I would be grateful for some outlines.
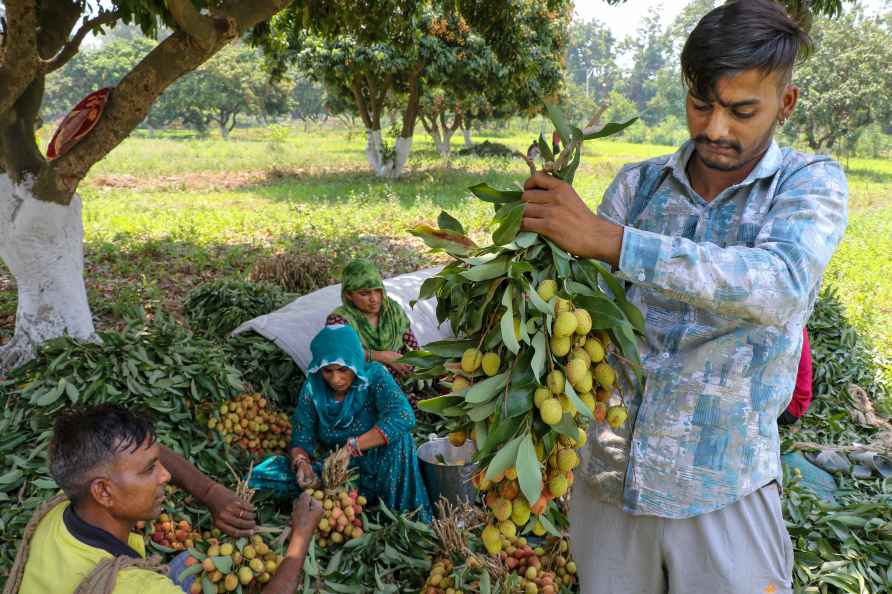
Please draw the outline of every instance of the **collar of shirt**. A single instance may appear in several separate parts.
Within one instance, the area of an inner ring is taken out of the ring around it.
[[[743,181],[728,188],[730,189],[749,185],[760,179],[770,177],[776,174],[783,162],[783,154],[776,141],[772,139],[771,143],[761,158],[759,162]],[[690,184],[686,170],[688,162],[694,151],[694,140],[688,140],[674,153],[670,157],[660,170],[670,170],[672,175],[694,196],[698,196]]]
[[[63,522],[70,533],[79,541],[89,546],[101,549],[115,557],[122,556],[139,559],[140,555],[129,546],[104,529],[91,525],[78,516],[73,505],[69,505],[63,512]]]

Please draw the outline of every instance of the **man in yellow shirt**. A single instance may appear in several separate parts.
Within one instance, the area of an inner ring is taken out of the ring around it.
[[[56,421],[49,451],[50,474],[69,499],[57,505],[40,521],[33,535],[19,594],[71,594],[101,561],[115,557],[145,558],[143,538],[131,532],[138,520],[154,520],[161,512],[165,485],[171,480],[200,500],[211,510],[217,527],[234,536],[250,535],[255,527],[253,509],[229,490],[205,476],[186,460],[158,443],[152,421],[139,413],[115,406],[100,406],[63,413]],[[318,502],[304,495],[295,504],[292,519],[292,536],[285,556],[276,574],[263,590],[264,594],[294,592],[299,580],[308,545],[322,512]],[[167,576],[146,569],[128,568],[119,573],[113,594],[182,594],[183,590]]]

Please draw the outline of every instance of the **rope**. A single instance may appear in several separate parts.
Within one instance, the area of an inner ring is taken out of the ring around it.
[[[166,574],[167,566],[163,564],[159,556],[153,556],[147,559],[136,559],[124,556],[102,560],[78,586],[73,594],[113,594],[119,571],[130,568],[137,568]]]
[[[68,499],[64,494],[59,494],[40,505],[35,511],[25,528],[15,560],[7,578],[2,594],[17,594],[21,585],[30,549],[31,539],[40,521],[55,507]]]

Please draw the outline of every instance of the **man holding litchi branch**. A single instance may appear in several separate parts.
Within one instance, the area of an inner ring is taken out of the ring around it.
[[[646,382],[629,406],[629,422],[619,430],[601,424],[584,450],[570,510],[571,539],[583,593],[650,592],[718,592],[736,594],[792,592],[793,549],[781,514],[780,486],[782,475],[776,419],[787,406],[795,382],[804,325],[812,309],[825,268],[842,237],[847,219],[847,182],[839,165],[828,157],[803,154],[777,145],[773,133],[792,115],[800,92],[792,82],[794,64],[810,51],[810,38],[778,3],[768,0],[728,2],[708,13],[689,36],[680,59],[687,91],[685,106],[691,138],[673,154],[625,166],[607,190],[596,215],[568,184],[545,173],[536,173],[525,183],[523,229],[543,234],[577,257],[607,261],[627,284],[627,296],[644,313],[646,330],[640,345]]]

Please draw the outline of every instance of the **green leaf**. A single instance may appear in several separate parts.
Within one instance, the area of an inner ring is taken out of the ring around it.
[[[201,564],[197,563],[182,571],[177,578],[178,582],[182,583],[187,577],[201,573],[202,569]]]
[[[445,211],[441,211],[438,217],[437,222],[439,228],[454,231],[462,235],[466,235],[464,228],[460,222]]]
[[[552,252],[555,268],[559,277],[566,277],[571,274],[570,263],[570,255],[555,244],[546,238],[545,241],[549,246]]]
[[[399,362],[421,369],[429,369],[443,364],[445,360],[444,358],[424,351],[410,351],[399,358]]]
[[[481,183],[470,187],[469,190],[478,198],[484,201],[497,204],[502,204],[520,201],[523,192],[519,190],[497,190],[485,183]]]
[[[502,340],[505,345],[512,353],[517,354],[520,347],[515,335],[513,311],[513,288],[510,284],[503,293],[502,304],[506,309],[501,318],[500,325]]]
[[[628,323],[624,313],[620,310],[618,306],[603,294],[598,293],[594,295],[588,296],[581,295],[574,299],[575,304],[582,307],[587,310],[592,318],[593,324],[593,329],[606,329],[611,328],[623,323]]]
[[[75,385],[69,382],[65,382],[65,392],[72,404],[77,404],[79,397],[79,391]]]
[[[558,529],[554,525],[548,517],[544,514],[537,517],[541,523],[548,533],[559,538],[563,536]]]
[[[492,235],[494,245],[504,245],[514,240],[520,230],[522,224],[524,211],[526,205],[522,202],[510,204],[501,207],[494,220],[499,222],[499,227]]]
[[[541,132],[540,132],[537,142],[540,152],[542,159],[547,162],[554,162],[554,155],[551,148]]]
[[[202,578],[202,594],[217,594],[217,588],[215,584],[209,580],[206,576]]]
[[[524,286],[526,294],[529,300],[538,311],[548,316],[552,316],[554,311],[552,307],[545,301],[541,297],[531,284],[524,280],[522,282]]]
[[[43,407],[48,406],[56,402],[62,395],[64,391],[64,386],[65,380],[63,377],[56,386],[45,392],[34,400],[33,399],[33,404]]]
[[[496,399],[477,406],[469,410],[467,414],[468,418],[473,422],[481,422],[490,417],[495,412],[499,405],[499,401]]]
[[[571,142],[571,129],[558,105],[546,102],[545,105],[546,112],[559,135],[562,143],[566,146]]]
[[[578,396],[568,380],[565,384],[565,393],[578,412],[589,419],[593,418],[593,412]],[[566,377],[566,368],[564,368],[564,373]]]
[[[228,573],[232,570],[233,561],[231,556],[216,556],[211,558],[213,563],[217,570],[224,574]]]
[[[1,476],[0,477],[0,486],[6,486],[11,485],[15,483],[22,478],[23,474],[21,470],[17,468],[12,468],[14,469],[8,471]]]
[[[414,308],[416,302],[426,300],[436,295],[446,281],[445,277],[435,276],[426,279],[422,284],[417,299],[410,302],[410,306]]]
[[[490,576],[488,570],[484,568],[481,572],[480,577],[479,586],[480,584],[480,594],[492,594],[491,589]]]
[[[539,381],[544,372],[547,353],[546,342],[546,338],[543,331],[538,331],[532,340],[532,346],[534,350],[534,354],[532,359],[531,366],[532,370],[537,381]]]
[[[567,292],[574,296],[578,295],[587,296],[593,296],[597,293],[587,285],[571,280],[564,280],[564,286]]]
[[[506,406],[506,416],[510,418],[526,415],[533,408],[533,395],[536,385],[533,381],[515,381],[513,378],[508,390]],[[518,369],[521,364],[518,360]],[[530,365],[527,361],[524,365]]]
[[[539,235],[536,233],[527,231],[523,231],[518,233],[514,240],[515,243],[519,248],[524,249],[529,247],[535,244],[539,239]]]
[[[492,262],[476,266],[461,272],[461,276],[474,282],[478,282],[493,279],[506,274],[510,261],[506,258],[501,258]]]
[[[580,269],[595,275],[595,282],[593,287],[597,287],[597,276],[599,275],[604,281],[613,296],[633,327],[639,334],[643,334],[645,321],[643,316],[638,308],[628,300],[622,285],[615,277],[606,266],[596,260],[583,260],[578,262]]]
[[[620,132],[639,119],[636,117],[622,123],[607,123],[604,127],[597,131],[588,133],[583,135],[583,140],[590,140],[607,137],[616,134]]]
[[[488,480],[492,480],[509,468],[514,464],[517,457],[517,454],[523,435],[514,439],[498,451],[488,465],[485,477]]]
[[[464,402],[464,398],[461,396],[455,396],[445,395],[418,401],[418,407],[426,412],[437,414],[441,413],[447,408],[460,405]]]
[[[578,429],[571,415],[565,412],[560,422],[552,427],[553,430],[565,436],[575,440],[579,437]]]
[[[452,358],[461,357],[465,350],[476,346],[475,342],[471,340],[462,340],[448,339],[429,343],[423,346],[423,350],[441,357]]]
[[[489,425],[485,422],[482,421],[475,423],[475,445],[478,451],[483,449],[484,445],[487,440],[489,432]]]
[[[494,449],[500,446],[513,436],[521,424],[521,419],[517,418],[512,419],[508,418],[503,418],[496,421],[489,432],[483,448],[480,449],[479,455],[484,456]]]
[[[535,503],[539,498],[541,494],[542,484],[542,475],[531,436],[528,432],[523,438],[519,446],[515,466],[517,473],[518,480],[521,490],[528,502]]]
[[[465,401],[471,404],[481,404],[490,400],[497,395],[502,388],[506,385],[508,377],[507,371],[477,383],[470,387],[465,395]]]

